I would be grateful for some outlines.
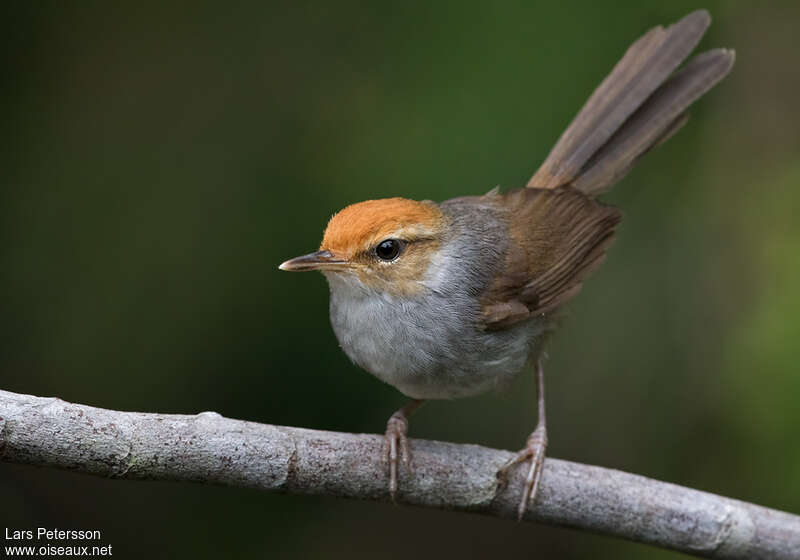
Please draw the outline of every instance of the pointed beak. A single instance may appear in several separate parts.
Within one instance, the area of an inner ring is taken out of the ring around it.
[[[289,271],[310,271],[308,270],[332,271],[343,270],[349,266],[349,261],[334,254],[327,250],[323,250],[294,258],[283,262],[279,267],[280,270]]]

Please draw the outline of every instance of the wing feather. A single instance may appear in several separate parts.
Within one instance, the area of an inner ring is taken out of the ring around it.
[[[482,298],[482,326],[488,329],[502,329],[537,315],[549,313],[565,303],[579,291],[583,281],[602,261],[621,217],[619,211],[592,199],[569,186],[557,189],[521,189],[497,196],[499,202],[507,211],[511,243],[506,255],[503,267]]]

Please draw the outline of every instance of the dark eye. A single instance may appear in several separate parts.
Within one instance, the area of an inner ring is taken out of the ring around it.
[[[376,256],[382,260],[387,261],[391,261],[397,258],[401,251],[403,245],[402,241],[394,239],[386,239],[378,244],[375,249]]]

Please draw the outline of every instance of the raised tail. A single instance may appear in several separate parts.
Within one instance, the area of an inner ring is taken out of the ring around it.
[[[653,28],[630,46],[624,56],[594,92],[552,149],[547,158],[528,183],[528,187],[552,188],[570,184],[589,195],[594,196],[608,189],[628,172],[639,157],[674,134],[687,120],[687,108],[731,71],[735,59],[734,50],[714,49],[696,56],[679,71],[674,71],[692,51],[709,26],[711,19],[707,11],[697,10],[665,29],[660,26]]]

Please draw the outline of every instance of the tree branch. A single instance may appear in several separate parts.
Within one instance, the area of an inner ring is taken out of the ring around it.
[[[340,433],[268,425],[229,419],[209,411],[193,416],[121,412],[68,403],[56,398],[44,398],[0,391],[0,457],[3,461],[60,468],[113,478],[194,481],[304,494],[317,494],[376,500],[388,500],[382,436]],[[704,557],[760,559],[800,559],[800,517],[795,515],[614,470],[547,458],[537,500],[524,519],[611,535]],[[523,477],[514,475],[505,488],[498,488],[495,472],[513,454],[479,446],[412,440],[415,474],[402,477],[398,501],[419,506],[468,511],[514,519]]]

